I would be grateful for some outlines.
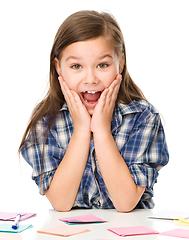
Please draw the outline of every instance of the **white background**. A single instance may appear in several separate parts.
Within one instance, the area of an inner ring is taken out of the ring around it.
[[[35,0],[11,1],[0,1],[0,126],[0,210],[24,211],[35,211],[39,208],[51,208],[46,198],[39,196],[37,187],[31,179],[31,169],[21,157],[19,162],[17,151],[32,110],[37,102],[43,97],[46,92],[48,79],[50,53],[54,37],[58,28],[66,17],[76,11],[87,9],[101,11],[106,10],[114,15],[121,27],[125,38],[127,54],[128,69],[132,78],[142,90],[149,101],[158,108],[163,117],[170,155],[170,162],[160,173],[155,189],[155,201],[157,209],[175,209],[189,211],[189,176],[189,158],[188,150],[189,146],[188,109],[189,63],[189,1],[185,0],[137,0],[107,0],[84,1],[44,0]]]

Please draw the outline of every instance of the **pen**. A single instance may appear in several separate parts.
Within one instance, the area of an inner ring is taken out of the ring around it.
[[[16,230],[18,227],[19,219],[20,221],[21,214],[18,214],[15,220],[13,226],[12,224],[12,228]]]

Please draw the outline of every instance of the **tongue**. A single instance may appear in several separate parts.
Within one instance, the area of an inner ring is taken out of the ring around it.
[[[86,99],[90,102],[95,102],[99,99],[100,95],[100,92],[93,93],[95,94],[85,92],[83,95],[85,99]]]

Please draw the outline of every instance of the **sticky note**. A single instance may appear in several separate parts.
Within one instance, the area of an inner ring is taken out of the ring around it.
[[[181,218],[183,217],[178,216],[178,219],[179,221],[189,225],[189,219]]]
[[[160,233],[148,227],[144,226],[134,226],[132,227],[123,227],[109,228],[108,230],[120,236],[125,236],[142,235],[156,234]]]
[[[0,240],[22,240],[22,235],[18,233],[14,233],[16,234],[12,233],[8,234],[10,233],[3,234],[5,233],[1,233],[0,236]]]
[[[181,222],[178,220],[173,220],[175,225],[176,226],[180,227],[181,226],[189,226],[189,224]]]
[[[185,229],[175,229],[173,230],[172,230],[160,233],[160,235],[169,236],[183,238],[189,238],[189,230]]]
[[[178,216],[178,220],[174,220],[175,227],[176,226],[189,226],[189,219],[181,218],[183,217]]]
[[[68,223],[82,224],[87,223],[102,223],[107,221],[102,220],[104,219],[99,218],[92,214],[85,214],[87,215],[75,216],[76,217],[62,218],[58,220]]]
[[[21,225],[20,223],[17,229],[13,229],[12,226],[12,224],[8,224],[4,223],[6,224],[2,223],[4,224],[0,224],[0,232],[16,233],[19,233],[23,231],[32,227],[34,226],[27,224],[29,225]]]
[[[14,221],[17,215],[20,214],[21,214],[21,216],[20,221],[21,221],[25,220],[34,216],[36,216],[36,214],[34,213],[23,213],[7,212],[0,212],[0,220],[7,221]]]
[[[83,227],[74,226],[64,225],[66,224],[62,224],[60,225],[59,225],[42,230],[39,230],[36,232],[41,233],[48,234],[57,236],[61,236],[66,237],[82,233],[89,232],[90,230]]]
[[[147,216],[150,218],[162,219],[166,219],[171,220],[178,219],[178,216],[181,216],[183,218],[189,218],[189,213],[185,212],[172,211],[168,210],[164,210],[164,211],[159,212],[151,216]]]
[[[12,219],[17,216],[18,213],[4,212],[0,212],[0,220],[2,220],[6,221]]]

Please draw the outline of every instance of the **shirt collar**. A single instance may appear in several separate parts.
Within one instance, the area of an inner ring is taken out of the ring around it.
[[[66,102],[61,106],[63,107],[59,110],[61,111],[66,110],[66,111],[69,110]]]
[[[142,112],[141,111],[135,104],[134,101],[128,104],[124,104],[118,103],[120,104],[116,103],[115,105],[114,112],[112,117],[111,128],[112,133],[118,128],[121,126],[123,117],[125,115],[138,112]]]
[[[141,109],[136,105],[138,105],[136,100],[134,100],[134,101],[128,104],[123,104],[119,103],[119,104],[116,103],[114,111],[114,114],[120,114],[122,116],[127,114],[138,113],[136,112],[141,112]]]

